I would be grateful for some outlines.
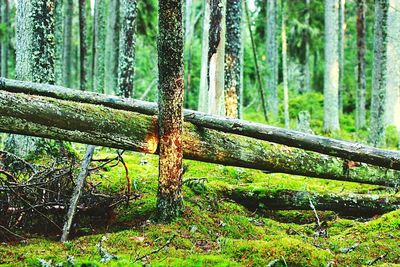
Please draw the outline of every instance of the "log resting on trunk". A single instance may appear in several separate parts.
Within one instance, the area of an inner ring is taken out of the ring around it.
[[[376,215],[381,214],[400,209],[400,198],[392,196],[369,195],[361,194],[320,194],[312,192],[283,189],[263,189],[259,191],[247,190],[242,187],[235,187],[222,192],[225,196],[229,198],[251,210],[269,209],[276,210],[314,210],[309,201],[311,201],[316,210],[327,211],[334,211],[341,215],[360,217],[364,216],[369,217]]]
[[[189,110],[184,110],[185,121],[190,122],[198,126],[221,131],[255,138],[292,147],[295,147],[358,162],[362,162],[391,169],[400,170],[400,152],[380,149],[358,143],[338,140],[292,130],[280,128],[258,123],[248,122],[243,120],[227,118]],[[19,93],[52,97],[57,99],[74,101],[101,105],[117,109],[142,113],[148,115],[156,115],[158,111],[157,104],[138,100],[127,99],[89,92],[83,92],[62,87],[0,78],[0,90]]]
[[[57,139],[155,154],[158,150],[159,141],[158,136],[157,117],[134,112],[114,109],[100,105],[96,105],[33,95],[0,91],[0,131]],[[184,146],[184,158],[207,162],[262,170],[272,172],[277,172],[321,178],[365,183],[390,186],[397,186],[399,182],[400,172],[364,164],[352,166],[346,161],[336,157],[326,156],[320,154],[252,138],[223,132],[202,127],[186,122],[184,126],[183,142]]]

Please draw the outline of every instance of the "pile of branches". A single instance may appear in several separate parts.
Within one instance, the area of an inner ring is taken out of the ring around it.
[[[79,168],[79,161],[74,158],[52,159],[45,164],[34,164],[8,152],[0,151],[0,240],[6,240],[15,239],[21,232],[26,233],[51,234],[60,235],[70,200],[75,184],[75,173]],[[107,219],[112,215],[112,207],[125,199],[123,195],[112,196],[101,193],[98,188],[101,182],[95,183],[88,181],[83,188],[77,211],[80,216],[76,216],[75,224],[79,226],[94,229],[92,223],[101,224],[107,223]],[[89,169],[91,173],[107,166],[116,166],[120,161],[120,156],[110,159],[99,160],[98,166]]]

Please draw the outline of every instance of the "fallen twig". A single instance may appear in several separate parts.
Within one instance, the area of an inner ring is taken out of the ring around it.
[[[149,256],[159,252],[160,251],[170,244],[172,241],[176,236],[176,234],[173,234],[171,238],[167,240],[167,242],[163,245],[157,249],[154,250],[149,253],[142,256],[136,258],[134,261],[135,262],[139,261],[147,257],[149,257]]]

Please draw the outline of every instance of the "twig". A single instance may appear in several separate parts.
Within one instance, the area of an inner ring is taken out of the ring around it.
[[[322,226],[321,225],[321,223],[315,207],[310,197],[310,195],[308,195],[310,206],[312,209],[314,213],[317,220],[318,227]]]
[[[0,169],[0,174],[3,174],[9,179],[16,183],[17,183],[17,179],[10,173],[2,169]]]
[[[388,252],[387,252],[384,254],[379,256],[375,259],[367,263],[368,265],[372,265],[374,264],[388,255]]]
[[[139,261],[149,256],[159,252],[160,251],[170,244],[172,241],[176,236],[176,234],[172,234],[174,235],[169,239],[168,239],[166,243],[157,249],[154,250],[149,253],[142,256],[136,258],[134,261],[135,262]]]
[[[127,182],[127,202],[129,202],[131,194],[131,180],[129,176],[129,171],[127,166],[122,156],[122,155],[124,151],[122,151],[122,152],[118,150],[117,152],[119,157],[120,162],[123,164],[125,171],[125,175]]]
[[[15,236],[24,240],[25,238],[11,231],[5,227],[1,225],[0,224],[0,228],[1,228],[7,232]]]

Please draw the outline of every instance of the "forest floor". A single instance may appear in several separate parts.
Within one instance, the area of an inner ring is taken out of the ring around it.
[[[185,208],[183,217],[166,226],[155,223],[154,216],[157,188],[158,156],[135,153],[125,153],[124,159],[128,167],[136,199],[127,204],[121,203],[115,207],[111,215],[108,215],[103,226],[96,225],[96,219],[84,225],[75,225],[79,230],[78,236],[65,243],[60,243],[57,236],[30,235],[24,240],[0,244],[0,266],[60,266],[140,266],[144,265],[153,266],[364,266],[400,266],[400,210],[368,219],[342,218],[333,212],[318,212],[323,231],[318,227],[316,217],[313,211],[268,211],[261,205],[255,210],[249,210],[225,197],[223,192],[237,186],[249,193],[265,188],[269,190],[290,189],[337,194],[350,193],[370,193],[384,195],[388,193],[377,186],[292,176],[281,174],[269,174],[259,171],[217,165],[191,161],[184,161],[188,168],[184,175],[185,184],[183,188]],[[104,193],[121,193],[126,187],[125,169],[121,164],[116,167],[108,168],[92,173],[88,179],[88,183],[98,183]],[[94,158],[102,158],[115,155],[115,151],[110,149],[99,149]],[[98,218],[104,220],[105,214]]]

